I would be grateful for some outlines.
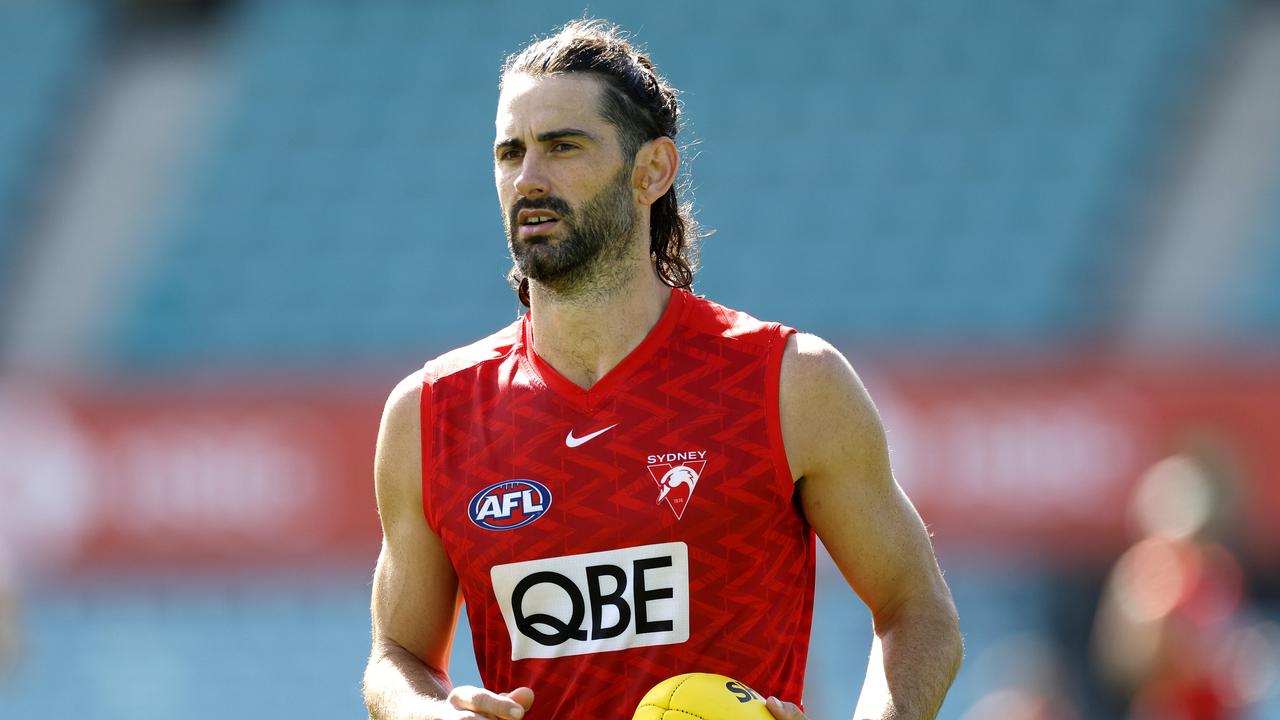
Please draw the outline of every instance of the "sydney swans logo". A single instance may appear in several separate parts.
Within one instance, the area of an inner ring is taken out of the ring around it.
[[[658,487],[657,503],[661,504],[665,501],[678,519],[682,517],[706,465],[706,451],[689,451],[648,456],[648,471]]]

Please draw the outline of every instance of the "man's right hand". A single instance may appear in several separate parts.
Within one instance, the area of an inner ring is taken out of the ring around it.
[[[533,703],[534,693],[530,688],[520,687],[510,692],[500,694],[478,687],[465,685],[452,688],[446,700],[454,708],[475,714],[459,714],[455,720],[520,720]]]

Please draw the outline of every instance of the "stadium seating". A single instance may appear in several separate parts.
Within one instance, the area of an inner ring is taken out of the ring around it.
[[[15,237],[26,218],[32,190],[47,177],[43,171],[49,163],[52,143],[59,129],[65,127],[73,89],[84,77],[84,68],[91,58],[98,39],[102,13],[99,4],[74,0],[11,0],[0,4],[0,68],[8,69],[0,74],[0,291],[9,278]]]
[[[1277,163],[1275,188],[1271,193],[1271,202],[1267,203],[1267,214],[1256,244],[1257,252],[1238,285],[1234,286],[1225,326],[1229,327],[1236,340],[1242,340],[1246,343],[1276,346],[1280,341],[1280,163]]]
[[[1160,147],[1160,118],[1178,101],[1224,10],[1213,0],[1048,3],[896,0],[790,5],[748,0],[726,13],[691,3],[595,3],[590,10],[635,30],[685,96],[693,184],[702,222],[718,232],[706,242],[698,289],[720,301],[852,344],[871,346],[1033,345],[1084,338],[1105,329],[1107,304],[1128,260],[1125,217],[1133,185]],[[537,4],[509,3],[481,15],[464,3],[259,1],[243,3],[234,30],[235,89],[197,178],[113,341],[113,353],[127,366],[416,360],[509,322],[518,307],[500,279],[507,262],[488,158],[499,59],[530,36],[582,11],[568,0]]]

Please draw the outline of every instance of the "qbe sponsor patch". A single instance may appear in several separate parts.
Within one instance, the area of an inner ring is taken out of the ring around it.
[[[689,639],[689,586],[687,545],[682,542],[671,542],[492,566],[490,573],[493,588],[509,632],[513,660],[558,657],[622,650],[628,648],[682,643]]]

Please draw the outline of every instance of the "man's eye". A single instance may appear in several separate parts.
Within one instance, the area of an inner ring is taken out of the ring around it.
[[[570,151],[577,148],[577,146],[571,143],[564,142],[558,143],[553,147],[553,151],[560,152],[565,152]]]
[[[510,149],[500,152],[499,159],[503,161],[507,161],[519,159],[523,155],[523,151],[515,149]]]

